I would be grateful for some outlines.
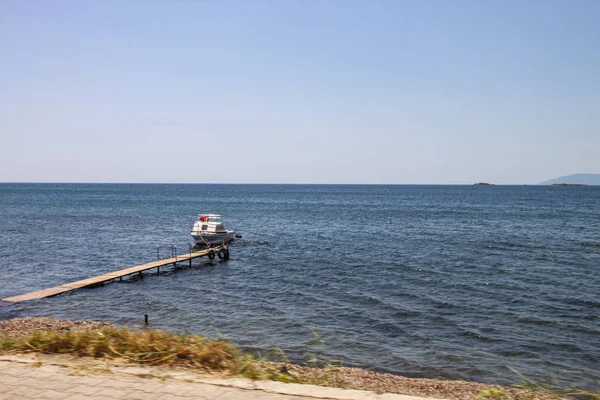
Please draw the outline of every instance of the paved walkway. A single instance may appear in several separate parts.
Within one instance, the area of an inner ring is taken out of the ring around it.
[[[47,399],[74,400],[81,399],[104,400],[159,400],[189,400],[193,399],[220,400],[290,400],[313,399],[362,400],[424,400],[426,398],[393,394],[377,394],[373,392],[320,387],[311,385],[289,384],[267,381],[254,381],[246,379],[219,379],[206,375],[199,375],[183,370],[167,370],[154,367],[143,367],[121,366],[96,362],[84,361],[58,356],[0,356],[0,400],[33,399]]]

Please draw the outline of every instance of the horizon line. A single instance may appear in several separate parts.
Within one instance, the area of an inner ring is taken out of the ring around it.
[[[137,182],[125,181],[103,182],[62,181],[0,181],[0,184],[88,184],[109,185],[114,184],[147,185],[299,185],[318,185],[327,186],[336,185],[343,186],[341,185],[370,186],[474,186],[478,183],[484,183],[486,182],[464,183],[294,183],[272,182]],[[552,184],[536,183],[530,183],[526,184],[520,183],[502,183],[496,184],[490,183],[489,186],[552,186]],[[590,186],[600,186],[598,185],[587,185]]]

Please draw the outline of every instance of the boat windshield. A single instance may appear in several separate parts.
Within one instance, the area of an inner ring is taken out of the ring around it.
[[[201,214],[203,215],[199,215],[199,221],[204,222],[219,223],[223,222],[221,220],[221,215],[211,214]]]

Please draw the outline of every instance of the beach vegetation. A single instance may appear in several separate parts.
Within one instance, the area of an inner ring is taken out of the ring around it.
[[[36,331],[31,334],[20,336],[0,336],[0,353],[23,353],[62,354],[80,357],[110,359],[151,366],[186,367],[205,372],[222,374],[228,376],[242,376],[256,380],[274,380],[283,382],[306,383],[328,386],[342,386],[341,379],[333,380],[324,373],[303,377],[285,366],[288,362],[282,349],[273,346],[280,362],[267,361],[242,351],[223,338],[214,340],[187,332],[181,335],[166,331],[150,329],[136,330],[107,326],[97,330],[65,331]]]
[[[222,340],[214,340],[196,335],[179,335],[166,331],[148,329],[133,330],[108,326],[96,331],[91,330],[56,332],[45,332],[37,331],[28,336],[7,338],[0,340],[0,350],[6,352],[10,351],[29,352],[48,354],[66,354],[82,357],[105,358],[121,359],[136,363],[150,365],[180,366],[193,367],[208,371],[234,371],[238,368],[242,355],[240,351],[229,342]]]

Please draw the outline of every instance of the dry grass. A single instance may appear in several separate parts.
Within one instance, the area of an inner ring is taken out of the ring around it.
[[[190,368],[205,372],[216,373],[228,376],[242,376],[257,380],[261,379],[300,383],[308,383],[329,386],[343,386],[339,379],[332,380],[324,371],[305,377],[292,375],[274,364],[258,360],[248,354],[242,352],[226,340],[215,340],[196,335],[179,335],[167,331],[146,329],[134,330],[105,326],[95,330],[37,331],[30,334],[16,335],[0,335],[0,353],[21,353],[66,354],[78,357],[87,357],[118,360],[145,365]]]
[[[80,357],[123,359],[136,363],[149,365],[178,366],[192,367],[211,372],[237,372],[245,356],[231,344],[225,341],[213,340],[195,335],[177,335],[166,331],[154,330],[145,330],[137,331],[108,326],[96,331],[91,330],[56,332],[45,332],[37,331],[28,336],[8,337],[0,340],[0,351],[7,352],[30,352],[46,354],[68,354]]]

